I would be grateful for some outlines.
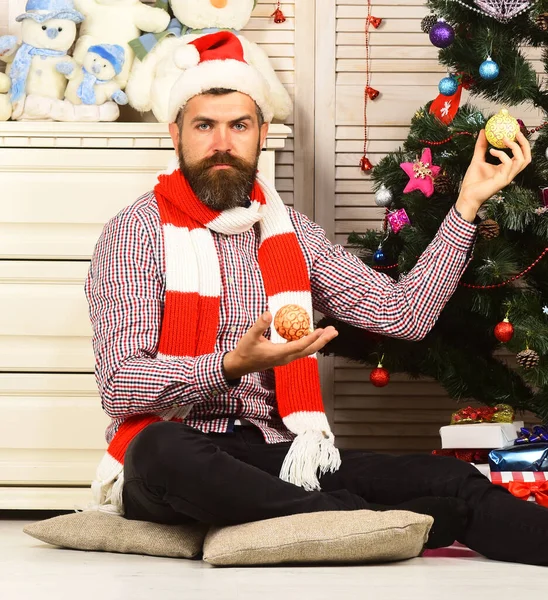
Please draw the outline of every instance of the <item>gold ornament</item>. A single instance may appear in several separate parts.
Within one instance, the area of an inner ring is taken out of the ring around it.
[[[290,304],[282,307],[276,312],[274,319],[274,327],[278,334],[283,338],[289,341],[293,341],[298,340],[310,333],[310,317],[305,309],[295,304]]]
[[[507,109],[501,109],[500,112],[489,119],[485,127],[485,131],[487,140],[492,146],[502,149],[507,147],[503,140],[505,137],[512,141],[514,141],[517,134],[520,130],[520,126],[516,119],[509,114]]]

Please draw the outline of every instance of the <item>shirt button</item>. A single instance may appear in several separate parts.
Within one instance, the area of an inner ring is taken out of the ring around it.
[[[234,279],[233,277],[229,277],[228,280],[229,283],[232,284],[234,283]]]
[[[235,326],[232,326],[230,329],[231,332],[234,333],[235,333],[237,329],[236,328]]]
[[[210,394],[214,397],[218,396],[219,394],[219,392],[215,391],[214,391]]]

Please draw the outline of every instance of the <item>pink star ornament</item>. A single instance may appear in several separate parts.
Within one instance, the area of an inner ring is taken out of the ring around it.
[[[410,179],[403,192],[408,193],[417,190],[421,191],[426,197],[432,196],[434,192],[434,180],[441,170],[441,166],[436,166],[432,164],[432,156],[430,148],[423,149],[422,157],[414,162],[401,163],[400,166],[406,173]]]

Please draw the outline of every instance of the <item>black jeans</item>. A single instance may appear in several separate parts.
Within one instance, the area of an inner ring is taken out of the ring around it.
[[[337,472],[324,475],[320,480],[322,491],[310,492],[279,479],[278,475],[290,443],[266,444],[260,431],[253,427],[236,427],[233,433],[207,434],[180,423],[158,422],[150,425],[132,440],[125,455],[123,498],[126,518],[172,524],[195,520],[218,525],[226,525],[260,520],[293,514],[320,511],[368,509],[373,504],[394,505],[423,496],[449,496],[462,498],[469,506],[470,516],[465,535],[458,541],[492,559],[548,566],[548,509],[516,498],[503,488],[492,484],[473,466],[458,459],[428,455],[395,456],[349,450],[341,450],[342,466]]]

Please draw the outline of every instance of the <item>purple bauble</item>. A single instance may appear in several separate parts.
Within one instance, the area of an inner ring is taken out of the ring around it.
[[[430,40],[433,45],[439,48],[446,48],[452,44],[455,37],[455,33],[453,27],[443,20],[440,19],[432,28],[429,35]]]

